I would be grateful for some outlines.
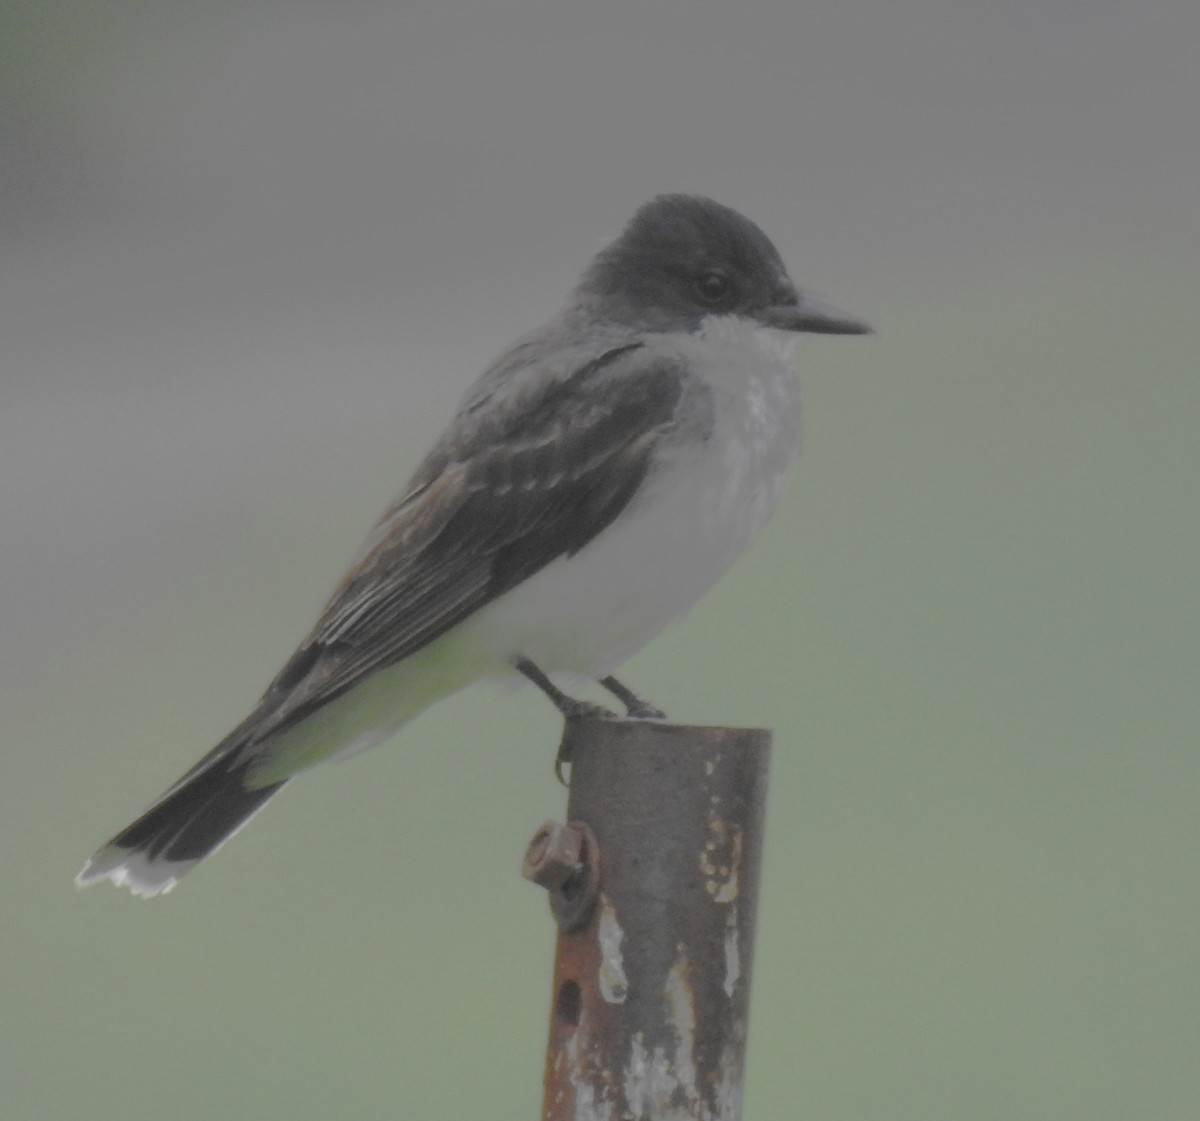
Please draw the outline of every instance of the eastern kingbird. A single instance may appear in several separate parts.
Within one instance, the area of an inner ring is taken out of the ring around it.
[[[559,686],[595,678],[637,718],[663,716],[610,674],[617,666],[693,607],[757,535],[778,504],[799,448],[801,405],[791,353],[798,333],[862,334],[866,325],[797,291],[775,247],[755,224],[733,210],[701,197],[664,194],[643,206],[617,238],[595,255],[560,314],[507,349],[476,381],[404,492],[375,526],[315,625],[247,718],[135,821],[94,854],[76,879],[81,886],[106,879],[147,897],[165,891],[233,834],[294,776],[317,762],[345,757],[381,742],[436,701],[481,678],[521,675],[535,683],[566,717],[613,714],[569,697]]]

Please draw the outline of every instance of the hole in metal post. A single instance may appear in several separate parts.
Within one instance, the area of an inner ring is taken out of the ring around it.
[[[574,980],[567,980],[560,986],[555,1003],[554,1015],[558,1022],[574,1027],[579,1026],[582,1010],[582,999],[580,987]]]

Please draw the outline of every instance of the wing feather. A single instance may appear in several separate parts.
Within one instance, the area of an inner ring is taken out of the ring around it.
[[[621,513],[643,482],[658,442],[673,424],[683,388],[683,372],[677,360],[651,356],[641,342],[609,348],[559,378],[527,378],[523,384],[494,384],[490,393],[465,405],[416,473],[408,489],[378,523],[305,642],[268,690],[273,715],[263,733],[293,724],[379,669],[405,658],[559,556],[576,553]]]

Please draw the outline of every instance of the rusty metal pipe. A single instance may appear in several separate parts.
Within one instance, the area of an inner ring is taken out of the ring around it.
[[[607,1119],[736,1121],[740,1120],[750,984],[771,736],[765,730],[682,726],[656,722],[575,720],[568,723],[564,745],[572,764],[567,826],[544,825],[531,843],[524,874],[547,887],[559,923],[542,1117],[548,1121]]]

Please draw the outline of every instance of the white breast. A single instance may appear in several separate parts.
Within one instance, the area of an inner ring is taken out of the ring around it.
[[[707,437],[667,447],[638,496],[615,522],[573,557],[558,559],[463,623],[456,638],[488,648],[497,670],[515,654],[530,658],[547,672],[569,676],[604,676],[693,607],[755,538],[777,506],[799,449],[801,409],[798,379],[790,362],[792,337],[729,318],[709,321],[701,335],[665,335],[654,344],[683,357],[712,394],[712,426]]]

